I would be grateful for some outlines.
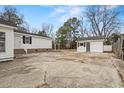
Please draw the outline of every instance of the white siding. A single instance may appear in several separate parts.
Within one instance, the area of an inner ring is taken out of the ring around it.
[[[98,42],[90,42],[90,52],[103,52],[103,42],[99,41],[100,42],[96,41]]]
[[[22,37],[20,35],[16,35],[14,32],[14,49],[18,49],[22,48]]]
[[[112,50],[112,45],[104,45],[104,51],[109,52],[113,51]]]
[[[86,47],[80,46],[78,47],[77,48],[77,52],[86,52]]]
[[[80,41],[82,42],[77,42],[77,52],[86,52],[86,42],[85,44],[85,48],[84,46],[80,46],[80,44],[79,45],[78,47],[78,43],[83,43],[85,42]]]
[[[14,48],[17,49],[27,49],[40,48],[52,48],[52,39],[47,38],[39,36],[32,35],[20,33],[14,32],[14,43],[15,41]],[[32,44],[23,44],[23,40],[22,39],[23,35],[27,36],[31,36],[32,38]]]
[[[29,47],[34,48],[52,48],[52,40],[45,39],[33,37],[32,40],[32,45]]]
[[[5,52],[0,52],[0,61],[12,60],[14,56],[13,50],[14,48],[14,34],[13,29],[8,27],[4,27],[0,26],[0,32],[5,32],[5,48],[6,46]]]
[[[84,41],[77,41],[80,43],[85,42],[85,48],[84,46],[79,46],[79,48],[77,44],[77,52],[88,52],[86,50],[87,44],[86,43],[89,42],[90,42],[90,52],[103,52],[103,40],[88,40]]]

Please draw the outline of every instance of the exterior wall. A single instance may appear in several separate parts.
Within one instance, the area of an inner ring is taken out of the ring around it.
[[[14,32],[14,40],[15,44],[14,45],[14,49],[23,49],[27,51],[27,49],[52,49],[52,39],[51,39],[44,37],[31,35],[22,33]],[[32,44],[23,44],[23,39],[21,38],[25,35],[26,36],[31,36],[32,38]]]
[[[83,46],[79,46],[78,48],[78,43],[84,43],[82,42],[77,42],[77,52],[86,52],[86,45],[85,47]]]
[[[104,45],[104,49],[103,47],[104,51],[105,52],[112,52],[112,45]]]
[[[35,48],[31,49],[27,49],[27,53],[33,53],[44,52],[48,52],[53,50],[49,48],[50,49],[46,48],[47,49],[43,48],[39,48],[33,49]]]
[[[77,52],[86,52],[86,47],[80,46],[78,47],[77,48]]]
[[[26,54],[26,51],[23,49],[14,49],[14,54]]]
[[[14,48],[14,35],[13,28],[9,27],[6,27],[0,26],[0,32],[5,32],[5,52],[0,52],[0,61],[3,61],[12,60],[14,56],[13,50]]]
[[[21,49],[22,47],[22,42],[23,44],[22,38],[23,37],[19,35],[14,32],[14,49]]]
[[[98,42],[90,42],[90,52],[103,52],[103,42],[99,41],[100,42],[96,41]]]
[[[90,52],[103,52],[103,40],[93,40],[95,41],[91,40],[86,40],[88,41],[77,41],[80,43],[85,42],[90,42]],[[86,43],[85,43],[85,47],[83,46],[79,46],[79,48],[77,44],[77,52],[86,52],[86,47],[87,47]]]

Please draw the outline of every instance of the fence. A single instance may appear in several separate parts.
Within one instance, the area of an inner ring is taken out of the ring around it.
[[[123,41],[124,39],[122,35],[118,40],[118,41],[114,43],[112,49],[115,54],[120,58],[123,59]]]
[[[103,49],[104,49],[105,52],[112,52],[112,45],[104,45]]]

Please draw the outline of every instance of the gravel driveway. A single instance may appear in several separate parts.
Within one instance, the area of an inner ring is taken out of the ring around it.
[[[63,87],[61,88],[70,87],[75,87],[73,88],[82,87],[124,87],[123,82],[123,76],[122,74],[121,76],[116,67],[116,65],[119,69],[118,60],[122,65],[124,62],[116,58],[114,54],[110,53],[78,53],[74,50],[62,50],[59,52],[45,52],[32,54],[24,55],[18,55],[16,59],[13,61],[0,63],[0,87],[29,87],[56,87]],[[124,72],[123,67],[122,69],[123,71],[120,72]]]

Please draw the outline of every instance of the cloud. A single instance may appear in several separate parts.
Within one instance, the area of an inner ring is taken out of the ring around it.
[[[113,9],[118,7],[118,5],[107,5],[107,9]]]
[[[57,21],[61,22],[62,23],[66,21],[68,19],[74,17],[79,17],[84,14],[82,13],[86,11],[86,6],[76,5],[62,5],[60,6],[56,5],[58,6],[52,6],[53,10],[52,13],[49,14],[49,18],[50,17],[57,19]],[[114,9],[118,7],[117,5],[107,5],[107,9]]]
[[[66,13],[66,9],[67,7],[58,6],[56,7],[57,6],[53,7],[54,9],[52,13],[51,12],[49,16],[54,17],[55,17],[61,14]]]
[[[52,9],[53,7],[53,11],[48,15],[51,17],[55,17],[62,14],[66,13],[66,11],[68,7],[69,6],[53,6]]]
[[[55,6],[52,13],[50,13],[49,17],[53,17],[58,19],[56,20],[60,22],[65,22],[66,20],[72,17],[79,17],[85,9],[85,6],[77,6],[71,5],[73,6]]]
[[[77,16],[82,13],[82,7],[76,6],[71,6],[69,9],[69,14],[72,16]]]

